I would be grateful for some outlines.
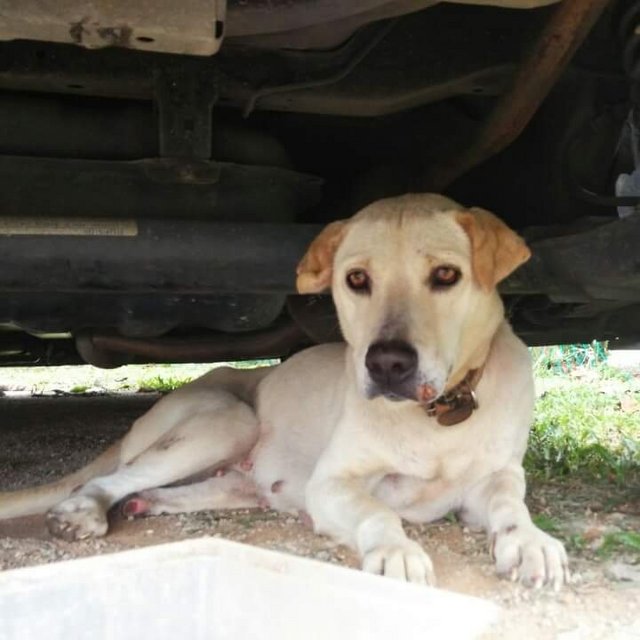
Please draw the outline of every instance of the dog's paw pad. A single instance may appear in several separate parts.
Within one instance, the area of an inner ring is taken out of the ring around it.
[[[108,526],[106,513],[96,499],[86,496],[74,496],[59,504],[48,512],[46,516],[46,524],[49,531],[52,535],[67,541],[73,541],[104,536],[107,532]]]
[[[125,500],[120,507],[122,515],[128,518],[140,517],[149,514],[151,506],[150,502],[140,495],[134,495]]]
[[[537,588],[548,585],[559,591],[562,585],[570,582],[570,577],[566,552],[562,543],[546,533],[532,525],[521,527],[508,527],[494,534],[492,545],[492,554],[495,560],[498,574],[509,578],[513,581],[519,581],[526,586]]]

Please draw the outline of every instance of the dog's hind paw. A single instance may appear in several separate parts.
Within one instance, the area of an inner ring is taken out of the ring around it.
[[[419,544],[407,539],[403,544],[383,545],[375,547],[364,556],[362,569],[366,572],[382,575],[409,582],[435,586],[435,576],[431,560]]]
[[[73,541],[104,536],[108,529],[108,524],[105,510],[95,498],[88,496],[76,495],[65,500],[48,512],[46,516],[47,528],[52,535],[67,541]]]
[[[567,554],[561,542],[532,525],[523,527],[510,526],[492,535],[492,555],[495,560],[498,574],[509,578],[513,581],[519,580],[524,585],[537,588],[547,585],[552,586],[555,590],[559,590],[563,584],[570,582],[570,577]]]

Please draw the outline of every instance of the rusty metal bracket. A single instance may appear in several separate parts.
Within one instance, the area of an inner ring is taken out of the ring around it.
[[[154,89],[158,118],[160,155],[169,158],[186,158],[206,160],[211,159],[212,139],[212,109],[217,96],[217,84],[214,74],[198,69],[181,67],[158,69],[154,70]]]
[[[502,151],[518,137],[530,121],[568,64],[576,51],[611,0],[563,0],[545,26],[532,49],[519,68],[510,87],[502,96],[477,137],[466,149],[456,152],[435,167],[426,177],[426,188],[435,191],[441,191],[467,172]]]

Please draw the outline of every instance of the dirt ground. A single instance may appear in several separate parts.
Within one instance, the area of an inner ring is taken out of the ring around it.
[[[558,534],[568,542],[575,582],[558,594],[546,590],[532,591],[495,577],[484,536],[448,520],[428,525],[407,527],[411,536],[422,543],[434,560],[440,587],[489,599],[504,607],[501,625],[490,633],[489,638],[525,638],[571,640],[628,640],[640,637],[640,564],[627,552],[614,549],[604,554],[596,551],[609,531],[640,531],[640,496],[624,489],[599,488],[573,480],[530,487],[529,502],[532,512],[558,524]],[[332,544],[328,539],[312,534],[298,518],[267,511],[212,512],[126,521],[114,512],[112,529],[106,539],[68,543],[50,538],[40,517],[21,518],[0,523],[0,570],[9,569],[202,536],[217,536],[346,566],[357,566],[357,559],[349,549]],[[133,419],[148,409],[158,396],[134,394],[113,396],[0,398],[0,491],[51,480],[83,464],[126,430]],[[571,542],[578,539],[583,541],[578,550]]]

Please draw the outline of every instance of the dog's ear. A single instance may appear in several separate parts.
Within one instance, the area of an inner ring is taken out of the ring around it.
[[[346,220],[338,220],[328,225],[313,241],[297,267],[297,279],[296,284],[299,294],[309,294],[320,293],[330,287],[332,276],[334,256],[346,232],[348,224]]]
[[[466,211],[457,214],[457,220],[467,234],[471,242],[472,258],[472,266],[475,278],[479,285],[486,290],[490,290],[530,258],[531,252],[525,243],[523,239],[494,214],[479,208],[472,208]]]

